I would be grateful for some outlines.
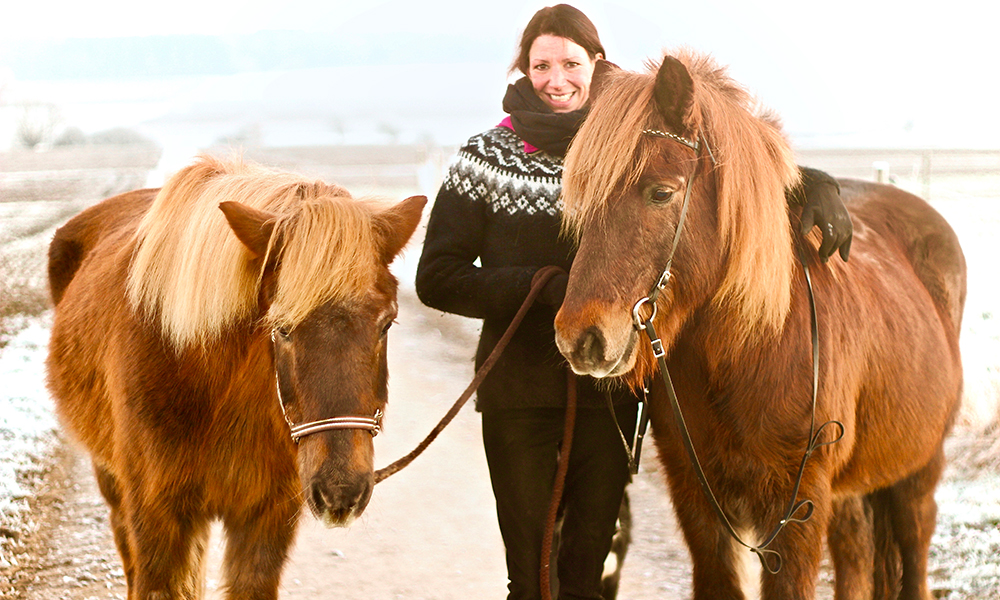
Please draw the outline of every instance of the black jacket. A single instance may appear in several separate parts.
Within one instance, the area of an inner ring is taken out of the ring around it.
[[[435,309],[484,320],[476,360],[478,369],[507,328],[528,293],[533,275],[541,266],[556,265],[568,271],[573,258],[573,244],[560,236],[562,159],[542,152],[526,153],[521,139],[511,130],[500,126],[471,138],[455,158],[440,189],[432,209],[416,277],[416,291],[422,302]],[[477,410],[540,407],[561,407],[566,405],[566,362],[555,347],[553,322],[556,308],[535,303],[505,351],[477,392]],[[589,377],[581,377],[578,383],[579,406],[605,406],[607,393],[615,403],[636,401],[631,392],[615,382],[599,382]]]

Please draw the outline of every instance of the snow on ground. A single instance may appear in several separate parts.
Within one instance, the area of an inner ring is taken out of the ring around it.
[[[0,567],[11,566],[10,543],[33,526],[28,510],[28,500],[43,473],[54,448],[59,441],[52,403],[44,387],[44,369],[50,319],[46,317],[28,320],[25,327],[0,352],[0,458],[0,524]]]
[[[1000,473],[983,473],[973,479],[964,481],[946,480],[937,490],[935,497],[938,503],[938,520],[929,554],[929,574],[936,590],[948,590],[949,594],[936,597],[952,600],[971,598],[995,598],[1000,589],[1000,502]]]

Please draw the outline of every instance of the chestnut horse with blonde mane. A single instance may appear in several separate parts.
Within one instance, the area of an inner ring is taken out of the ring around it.
[[[373,444],[387,400],[386,332],[396,315],[397,282],[387,267],[416,230],[426,198],[416,196],[392,206],[372,200],[356,200],[345,189],[244,163],[201,157],[157,190],[141,190],[113,197],[82,212],[57,231],[49,252],[49,279],[55,310],[48,361],[48,381],[61,421],[91,454],[99,487],[111,510],[110,521],[127,580],[129,599],[203,597],[206,551],[211,520],[222,519],[227,539],[222,574],[228,598],[276,599],[281,572],[293,539],[303,499],[326,525],[346,525],[366,508],[373,487]]]
[[[565,225],[579,242],[564,302],[556,318],[557,344],[575,372],[600,377],[622,377],[632,386],[650,385],[651,422],[673,503],[692,557],[695,600],[744,599],[739,564],[748,556],[735,539],[762,546],[780,522],[806,517],[807,509],[789,512],[796,502],[812,501],[811,519],[787,524],[767,547],[783,559],[779,572],[762,571],[760,589],[765,600],[813,599],[825,535],[835,563],[838,599],[883,597],[928,600],[927,557],[936,517],[934,491],[944,465],[943,441],[960,403],[962,383],[959,334],[966,289],[966,267],[957,237],[943,218],[921,199],[891,186],[843,180],[840,187],[855,225],[851,261],[819,262],[817,233],[797,242],[798,214],[787,207],[785,192],[799,181],[793,155],[775,117],[759,112],[752,98],[709,58],[684,51],[639,74],[603,67],[593,77],[594,105],[567,155],[564,178]],[[837,443],[834,427],[816,430],[821,442],[805,465],[797,495],[796,480],[810,436],[814,375],[809,288],[797,255],[801,250],[816,297],[818,348],[815,422],[839,421],[845,430]],[[716,512],[689,456],[656,356],[638,329],[645,322],[654,323],[694,452],[720,508]],[[659,291],[655,312],[642,305],[669,262],[673,264]]]

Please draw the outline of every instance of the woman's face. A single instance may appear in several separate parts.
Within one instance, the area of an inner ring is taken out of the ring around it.
[[[597,58],[603,58],[599,53],[592,61],[585,49],[570,39],[547,34],[536,37],[529,50],[529,70],[528,75],[536,94],[556,113],[570,112],[583,107],[588,101],[591,80]]]

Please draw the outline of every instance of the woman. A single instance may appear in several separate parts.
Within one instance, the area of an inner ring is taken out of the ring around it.
[[[452,163],[432,210],[416,278],[417,295],[427,306],[484,321],[475,363],[480,366],[500,338],[529,291],[536,271],[550,264],[568,271],[574,254],[570,243],[559,236],[562,159],[571,139],[586,116],[592,73],[605,52],[593,23],[578,9],[563,4],[538,10],[524,30],[513,67],[526,75],[508,87],[502,107],[509,115],[496,127],[471,138]],[[505,547],[511,599],[540,598],[539,573],[543,532],[562,440],[567,392],[567,368],[555,345],[553,319],[565,293],[567,276],[564,272],[550,280],[478,392],[476,407],[482,414],[483,439]],[[563,521],[556,565],[560,598],[601,598],[601,576],[630,472],[618,427],[608,407],[610,400],[625,438],[633,438],[638,399],[627,390],[582,377],[577,382],[578,410],[563,500]],[[811,171],[803,197],[810,199],[802,220],[823,225],[825,257],[838,247],[846,260],[850,242],[850,223],[832,178]]]

